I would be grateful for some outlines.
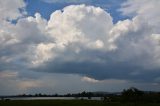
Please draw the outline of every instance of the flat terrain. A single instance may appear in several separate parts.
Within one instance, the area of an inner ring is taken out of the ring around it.
[[[160,103],[142,103],[138,104],[132,103],[110,103],[101,101],[85,100],[12,100],[10,101],[0,101],[0,106],[160,106]]]

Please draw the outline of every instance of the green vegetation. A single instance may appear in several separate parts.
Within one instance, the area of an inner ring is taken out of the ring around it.
[[[0,101],[0,106],[160,106],[160,103],[136,103],[138,104],[132,103],[128,103],[112,102],[101,101],[85,100],[16,100],[12,101]]]

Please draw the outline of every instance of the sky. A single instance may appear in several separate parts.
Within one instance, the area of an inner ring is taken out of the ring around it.
[[[37,93],[53,94],[57,93],[61,94],[72,93],[76,93],[84,91],[89,91],[93,92],[97,91],[116,92],[122,91],[123,89],[131,87],[137,87],[138,89],[150,91],[151,90],[156,91],[160,91],[160,19],[160,1],[154,0],[0,0],[0,79],[0,95],[34,94]]]

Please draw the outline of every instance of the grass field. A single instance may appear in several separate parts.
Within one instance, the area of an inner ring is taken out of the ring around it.
[[[160,106],[160,103],[143,103],[139,104],[131,103],[110,103],[101,101],[85,100],[15,100],[13,101],[0,101],[0,106]]]

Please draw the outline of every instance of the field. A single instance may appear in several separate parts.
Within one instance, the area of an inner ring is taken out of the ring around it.
[[[112,103],[114,102],[110,103],[101,101],[85,100],[15,100],[13,101],[0,101],[0,106],[160,106],[160,103],[142,103],[138,104],[137,102],[137,104],[133,103]]]

